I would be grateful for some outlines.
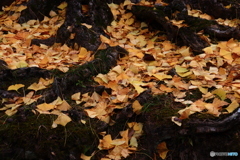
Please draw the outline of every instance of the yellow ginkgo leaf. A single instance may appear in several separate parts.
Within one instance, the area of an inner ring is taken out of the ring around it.
[[[53,109],[54,109],[55,106],[50,104],[44,103],[43,104],[37,105],[37,108],[43,111],[47,111]]]
[[[65,111],[69,110],[71,107],[64,99],[61,104],[57,105],[57,107],[56,107],[58,110]]]
[[[15,90],[16,91],[20,88],[24,87],[26,85],[20,84],[17,84],[9,86],[7,90]]]
[[[58,8],[62,10],[67,7],[67,2],[64,2],[60,4],[57,8]]]
[[[132,84],[135,88],[138,93],[139,94],[143,92],[144,91],[146,90],[144,89],[139,85],[133,84]]]
[[[22,5],[20,6],[14,11],[19,12],[20,12],[28,7],[26,6]]]
[[[28,66],[28,63],[25,61],[19,61],[17,65],[16,64],[17,68],[23,68]]]
[[[218,96],[221,100],[225,100],[226,96],[226,92],[221,88],[219,88],[217,89],[213,91],[212,90],[212,94],[214,94]]]
[[[102,35],[100,35],[100,38],[103,43],[105,43],[110,44],[111,42],[112,41],[108,38]]]
[[[131,137],[130,142],[130,146],[138,148],[136,147],[138,147],[138,143],[136,137]]]
[[[12,104],[12,105],[11,109],[6,110],[5,113],[6,114],[9,116],[11,116],[15,114],[16,112],[17,114],[17,109],[22,105],[20,104]]]
[[[92,156],[94,156],[95,152],[95,151],[89,156],[87,156],[82,153],[80,157],[82,160],[91,160]]]
[[[58,124],[64,126],[68,125],[66,124],[69,123],[71,120],[71,118],[65,114],[64,113],[60,113],[62,114],[59,114],[57,119],[53,122],[52,127],[52,128],[56,128]]]
[[[41,90],[47,88],[44,84],[40,83],[34,83],[30,85],[27,89],[36,91]]]
[[[125,24],[128,25],[132,25],[134,22],[134,18],[130,18],[126,20]]]
[[[184,73],[188,71],[189,70],[178,65],[176,65],[175,68],[176,72],[179,73]]]
[[[232,60],[233,58],[232,57],[232,53],[231,52],[221,48],[219,54],[224,57],[224,58],[228,60]]]
[[[56,99],[52,102],[50,104],[55,106],[60,105],[64,102],[63,101],[58,95],[57,99]]]
[[[54,78],[49,79],[45,79],[41,78],[39,79],[39,83],[41,83],[45,86],[47,86],[53,83],[54,82]]]
[[[109,149],[113,148],[114,146],[112,144],[112,139],[110,134],[109,134],[105,136],[104,136],[102,140],[100,138],[100,142],[98,146],[98,147],[100,150]]]
[[[172,78],[172,76],[171,75],[161,74],[153,74],[153,76],[154,76],[158,79],[160,80]]]
[[[132,105],[133,110],[136,114],[140,114],[141,110],[143,106],[140,104],[138,100],[135,100]]]
[[[82,59],[86,58],[89,53],[86,48],[82,47],[79,49],[79,54],[78,55],[80,59]]]
[[[97,79],[93,79],[96,81],[100,83],[101,83],[101,81],[105,83],[108,83],[109,79],[108,80],[107,75],[101,74],[102,73],[98,74],[95,78]],[[99,79],[99,80],[98,81],[98,79]]]
[[[235,109],[239,107],[239,103],[235,100],[233,101],[232,102],[226,109],[228,112],[228,113],[232,113]]]
[[[17,109],[14,110],[10,109],[8,110],[6,110],[5,113],[6,115],[11,116],[15,114],[16,112],[17,114]]]
[[[34,94],[34,91],[29,92],[24,98],[23,96],[23,100],[24,104],[28,105],[31,104],[37,100],[39,98],[34,99],[36,98],[32,98]]]
[[[157,148],[159,155],[162,159],[165,159],[168,152],[169,151],[167,147],[166,142],[161,142],[163,143],[158,144]]]
[[[80,100],[81,92],[78,92],[74,94],[71,96],[71,99],[76,101],[79,100]]]
[[[208,54],[213,54],[213,51],[211,46],[204,48],[203,51]]]

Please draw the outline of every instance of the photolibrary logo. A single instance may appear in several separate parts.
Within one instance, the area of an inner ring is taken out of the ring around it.
[[[211,151],[210,154],[211,157],[220,156],[236,156],[234,157],[238,156],[238,152],[217,152]]]

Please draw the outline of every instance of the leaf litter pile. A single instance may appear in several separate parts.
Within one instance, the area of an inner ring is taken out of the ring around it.
[[[105,31],[110,37],[100,36],[102,43],[99,49],[106,48],[107,45],[111,46],[115,46],[119,45],[127,50],[129,54],[119,60],[116,66],[110,70],[108,74],[99,74],[93,78],[98,84],[112,89],[112,93],[103,92],[102,96],[95,92],[82,94],[80,92],[76,93],[71,96],[72,100],[77,104],[83,104],[84,110],[90,118],[96,118],[113,126],[114,122],[110,119],[115,109],[122,109],[131,103],[135,114],[140,114],[143,107],[135,98],[145,91],[150,90],[152,95],[172,94],[176,102],[181,103],[187,107],[178,111],[179,117],[172,117],[172,121],[181,127],[181,120],[197,112],[203,112],[213,115],[217,117],[222,114],[229,114],[239,107],[240,95],[240,82],[239,78],[240,62],[240,44],[237,40],[233,39],[216,43],[211,43],[207,36],[201,35],[208,40],[211,45],[203,50],[202,54],[194,56],[190,48],[185,46],[179,47],[167,40],[166,36],[160,35],[155,31],[150,31],[146,23],[137,21],[132,13],[125,9],[131,10],[132,5],[131,1],[127,0],[122,4],[108,4],[114,16],[114,21],[107,27]],[[66,73],[73,64],[81,65],[94,59],[92,52],[83,47],[77,50],[72,49],[65,45],[54,44],[50,47],[42,44],[39,46],[30,44],[32,39],[45,39],[55,35],[58,28],[63,24],[64,20],[65,10],[67,3],[65,2],[58,6],[58,13],[51,11],[49,17],[45,17],[43,21],[31,20],[26,23],[20,24],[16,22],[19,17],[22,10],[27,8],[21,4],[24,0],[3,9],[0,16],[0,58],[5,61],[10,69],[26,67],[38,67],[49,70],[54,69],[58,69]],[[101,160],[126,158],[131,153],[137,150],[138,146],[138,139],[143,133],[143,123],[132,122],[127,124],[128,128],[120,132],[121,138],[115,139],[105,132],[100,133],[103,138],[99,140],[98,150],[108,150],[108,155]],[[8,90],[15,90],[16,92],[23,87],[27,88],[25,97],[1,98],[1,106],[0,110],[5,112],[8,116],[14,115],[21,106],[31,104],[41,97],[38,91],[49,87],[53,82],[54,78],[50,79],[46,79],[40,78],[39,81],[27,86],[23,84],[14,84],[8,87]],[[51,103],[46,103],[38,104],[33,112],[43,114],[53,114],[59,116],[53,121],[52,128],[55,128],[59,125],[66,126],[72,119],[64,112],[72,108],[67,101],[59,97]],[[186,93],[198,90],[202,93],[202,98],[195,101],[186,98]],[[209,19],[212,17],[197,10],[188,9],[188,14],[194,16]],[[227,20],[218,19],[217,22],[234,27],[239,20]],[[166,144],[160,143],[160,157],[165,158],[167,153],[166,148]],[[170,22],[179,27],[185,26],[184,21],[179,21],[173,20]],[[138,5],[152,6],[154,3],[141,0]],[[83,154],[80,157],[85,160],[92,158]],[[87,123],[82,118],[81,123]],[[164,3],[161,1],[156,1],[155,3]],[[92,26],[85,24],[89,29]],[[12,11],[14,14],[7,14]]]

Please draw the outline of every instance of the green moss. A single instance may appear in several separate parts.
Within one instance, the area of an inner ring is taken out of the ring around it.
[[[23,122],[19,121],[19,115],[14,116],[6,119],[6,116],[2,116],[1,119],[7,122],[5,124],[1,123],[0,128],[0,141],[2,142],[0,146],[0,157],[6,157],[3,159],[23,159],[26,155],[26,151],[35,155],[38,159],[40,158],[47,159],[51,157],[55,159],[69,159],[70,154],[78,154],[78,158],[81,153],[85,153],[90,150],[96,147],[98,140],[95,135],[91,133],[92,129],[88,125],[84,125],[80,123],[74,122],[69,123],[64,127],[59,125],[57,128],[53,129],[51,128],[52,122],[56,119],[56,115],[36,115],[32,114],[27,116],[27,120]],[[12,122],[8,122],[11,118]]]
[[[184,107],[182,104],[178,103],[175,102],[174,99],[171,94],[166,94],[168,95],[158,95],[153,97],[145,104],[144,105],[143,110],[142,108],[143,114],[149,115],[150,119],[152,122],[156,122],[160,124],[168,122],[171,122],[171,120],[170,120],[172,116],[178,116],[178,111]]]

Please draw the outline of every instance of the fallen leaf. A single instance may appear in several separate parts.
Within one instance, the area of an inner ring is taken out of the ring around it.
[[[133,110],[136,114],[140,114],[141,112],[141,110],[143,107],[139,102],[138,100],[135,100],[132,105]]]
[[[221,100],[225,100],[226,98],[226,92],[221,88],[217,88],[219,89],[216,89],[210,93],[217,95]]]
[[[157,150],[158,152],[160,157],[163,159],[165,159],[169,150],[168,149],[166,143],[167,142],[163,142],[159,144],[158,143]]]
[[[55,106],[50,104],[44,103],[42,104],[40,104],[36,106],[37,108],[43,111],[48,111],[55,108]]]
[[[40,83],[34,83],[30,85],[27,89],[36,91],[41,90],[47,88],[44,84]]]
[[[66,126],[68,122],[69,123],[71,120],[71,118],[67,115],[63,113],[62,112],[59,116],[58,114],[58,118],[53,122],[52,127],[52,128],[56,128],[58,124],[59,125]]]
[[[160,80],[169,79],[173,77],[171,75],[161,74],[153,74],[153,76],[154,76],[158,79]]]
[[[144,85],[144,83],[140,81],[131,81],[130,83],[133,85],[138,93],[139,94],[143,92],[144,91],[146,90],[139,85]]]
[[[9,109],[5,111],[5,114],[9,116],[11,116],[17,113],[17,109],[12,110],[14,109]]]
[[[79,53],[78,56],[80,60],[81,58],[81,60],[86,58],[89,53],[86,48],[82,47],[79,49]]]
[[[21,12],[21,11],[26,9],[28,7],[24,5],[20,5],[15,11],[17,12]]]
[[[171,121],[178,125],[179,126],[181,126],[182,125],[181,120],[182,119],[177,118],[179,117],[173,116],[171,119]]]
[[[228,113],[232,113],[235,109],[239,107],[239,103],[235,100],[233,101],[232,102],[226,109],[228,112]]]
[[[7,90],[13,90],[18,91],[18,89],[24,87],[26,85],[22,84],[17,84],[9,86]]]
[[[187,68],[182,67],[178,65],[176,65],[175,68],[176,72],[179,73],[183,73],[189,71]]]
[[[67,2],[64,2],[60,4],[57,8],[61,9],[62,10],[67,7],[68,3],[67,5]]]
[[[136,147],[137,148],[138,147],[138,143],[136,137],[131,137],[130,142],[129,146],[130,145],[132,147]]]
[[[76,101],[80,100],[81,92],[78,92],[74,94],[71,96],[71,99]]]
[[[112,139],[110,134],[109,134],[105,136],[104,136],[102,140],[100,138],[100,142],[98,147],[100,150],[104,150],[113,148],[114,146],[112,144]]]
[[[71,107],[64,99],[61,104],[57,105],[55,108],[61,111],[66,111],[72,108]]]

